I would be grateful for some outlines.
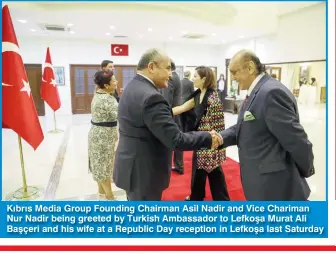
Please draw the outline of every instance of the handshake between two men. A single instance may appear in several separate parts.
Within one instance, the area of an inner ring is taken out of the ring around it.
[[[209,132],[211,134],[212,140],[212,145],[211,149],[216,149],[220,146],[223,145],[224,140],[223,139],[221,135],[219,134],[221,133],[219,133],[214,130],[213,130]]]

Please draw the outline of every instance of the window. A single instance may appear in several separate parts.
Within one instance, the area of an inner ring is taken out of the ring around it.
[[[85,75],[84,77],[85,70],[83,69],[75,69],[75,93],[78,94],[84,94],[85,92]]]

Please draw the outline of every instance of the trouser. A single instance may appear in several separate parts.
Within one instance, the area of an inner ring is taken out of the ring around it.
[[[177,150],[175,150],[173,154],[174,154],[174,165],[176,169],[182,172],[184,171],[183,160],[183,151]]]
[[[131,192],[127,192],[127,200],[130,201],[161,201],[163,191],[153,191],[146,193],[142,193],[139,191],[129,191]]]
[[[219,166],[209,173],[203,169],[199,169],[193,170],[193,171],[190,200],[193,201],[203,201],[205,197],[206,178],[209,177],[209,183],[212,196],[214,201],[229,201],[230,199],[227,188],[224,174],[223,174],[221,166]]]

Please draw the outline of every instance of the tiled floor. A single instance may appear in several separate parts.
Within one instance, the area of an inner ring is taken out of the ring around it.
[[[56,134],[48,133],[52,125],[53,119],[41,118],[41,122],[45,132],[45,139],[39,148],[35,151],[23,141],[23,150],[25,167],[28,185],[40,186],[46,190],[45,195],[40,199],[55,200],[98,200],[97,191],[97,187],[91,176],[88,172],[87,143],[87,137],[90,126],[90,115],[75,115],[71,116],[57,116],[58,128],[64,130],[62,133]],[[310,200],[325,200],[326,161],[326,141],[325,137],[326,131],[325,110],[325,105],[308,106],[300,106],[300,110],[301,122],[314,146],[315,162],[316,174],[308,180],[312,191]],[[5,199],[6,195],[22,186],[22,178],[18,145],[17,135],[10,130],[2,130],[3,138],[3,149],[2,156],[3,160],[2,185],[2,198]],[[229,147],[227,150],[228,157],[238,161],[238,151],[237,147]],[[118,200],[127,200],[124,191],[113,186],[114,193]],[[237,115],[228,114],[226,116],[226,126],[228,127],[236,123],[237,119]]]

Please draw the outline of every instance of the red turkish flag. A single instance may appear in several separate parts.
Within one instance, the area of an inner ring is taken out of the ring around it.
[[[46,101],[49,106],[55,111],[56,111],[60,108],[61,104],[57,87],[53,68],[50,53],[49,46],[47,49],[45,64],[42,78],[41,93],[41,98]]]
[[[32,95],[29,83],[21,56],[19,51],[19,47],[8,7],[7,5],[2,8],[2,76],[2,122],[3,128],[9,128],[16,132],[21,137],[35,149],[40,145],[44,138]]]
[[[127,44],[111,44],[111,55],[114,56],[128,56],[129,52],[129,48]]]

